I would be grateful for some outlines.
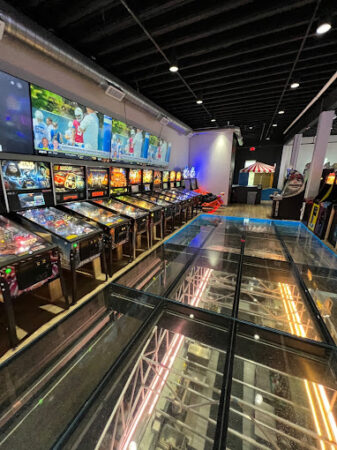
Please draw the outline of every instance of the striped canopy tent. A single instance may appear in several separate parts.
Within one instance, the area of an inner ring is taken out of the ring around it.
[[[240,172],[257,173],[274,173],[275,171],[275,167],[273,166],[268,165],[264,163],[258,162],[256,162],[245,168],[240,170]]]

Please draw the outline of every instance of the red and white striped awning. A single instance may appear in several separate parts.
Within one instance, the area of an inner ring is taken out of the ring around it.
[[[250,172],[257,173],[271,173],[275,172],[275,167],[264,163],[258,162],[256,162],[251,165],[245,168],[240,170],[240,172],[247,172],[252,173]]]

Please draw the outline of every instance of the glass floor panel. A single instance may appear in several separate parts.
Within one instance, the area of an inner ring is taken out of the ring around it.
[[[227,449],[234,449],[333,449],[337,449],[337,428],[336,424],[337,410],[337,391],[334,354],[328,351],[318,355],[292,350],[264,339],[253,330],[251,335],[241,334],[239,325],[235,349],[227,435]]]

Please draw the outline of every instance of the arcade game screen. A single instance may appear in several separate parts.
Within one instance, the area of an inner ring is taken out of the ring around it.
[[[176,173],[175,171],[171,171],[170,174],[170,181],[173,182],[175,181],[176,177]]]
[[[170,172],[166,170],[164,170],[163,173],[163,177],[162,181],[164,182],[168,182],[169,180],[169,178]]]
[[[0,71],[0,152],[27,154],[33,154],[32,129],[29,90],[29,84],[24,81]]]
[[[127,176],[126,169],[122,168],[111,167],[110,170],[110,193],[122,193],[126,192],[127,188]]]
[[[97,232],[97,228],[84,220],[76,218],[72,215],[68,214],[53,207],[48,208],[38,209],[32,209],[18,213],[27,219],[37,224],[63,238],[71,241],[79,237],[93,232]]]
[[[54,183],[56,198],[56,202],[59,203],[70,201],[85,199],[85,181],[84,168],[83,166],[61,165],[56,165],[56,163],[53,167],[53,173]]]
[[[179,171],[177,172],[176,173],[176,181],[181,181],[181,175],[182,175],[180,171]]]
[[[196,172],[194,167],[191,167],[190,171],[189,172],[190,178],[195,178],[196,176]]]
[[[154,173],[154,181],[153,179],[154,186],[160,186],[161,182],[161,171],[157,170],[155,170]]]
[[[143,171],[143,184],[145,184],[152,183],[153,179],[153,170],[145,169]]]
[[[39,206],[44,206],[46,203],[51,204],[52,200],[51,181],[50,167],[47,163],[32,161],[2,161],[1,163],[3,180],[7,199],[11,211]]]
[[[142,173],[141,169],[129,169],[129,184],[133,185],[140,184],[141,184],[142,180]]]
[[[87,175],[88,197],[91,198],[104,197],[108,196],[109,192],[109,168],[99,168],[87,167]]]
[[[46,247],[44,240],[37,235],[34,234],[15,224],[3,216],[0,216],[0,261],[1,263],[5,262],[8,256],[19,256],[41,250]]]
[[[183,171],[183,179],[185,179],[185,180],[190,178],[190,172],[188,167],[185,167]]]
[[[100,160],[108,162],[110,158],[111,132],[112,119],[109,117],[89,107],[63,97],[33,84],[30,87],[33,122],[34,146],[36,153],[49,155],[82,159],[87,159]]]

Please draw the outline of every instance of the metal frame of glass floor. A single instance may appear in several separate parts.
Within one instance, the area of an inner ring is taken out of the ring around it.
[[[6,449],[38,449],[55,448],[148,450],[153,449],[337,449],[337,256],[300,223],[200,215],[120,277],[0,367],[0,447]]]

